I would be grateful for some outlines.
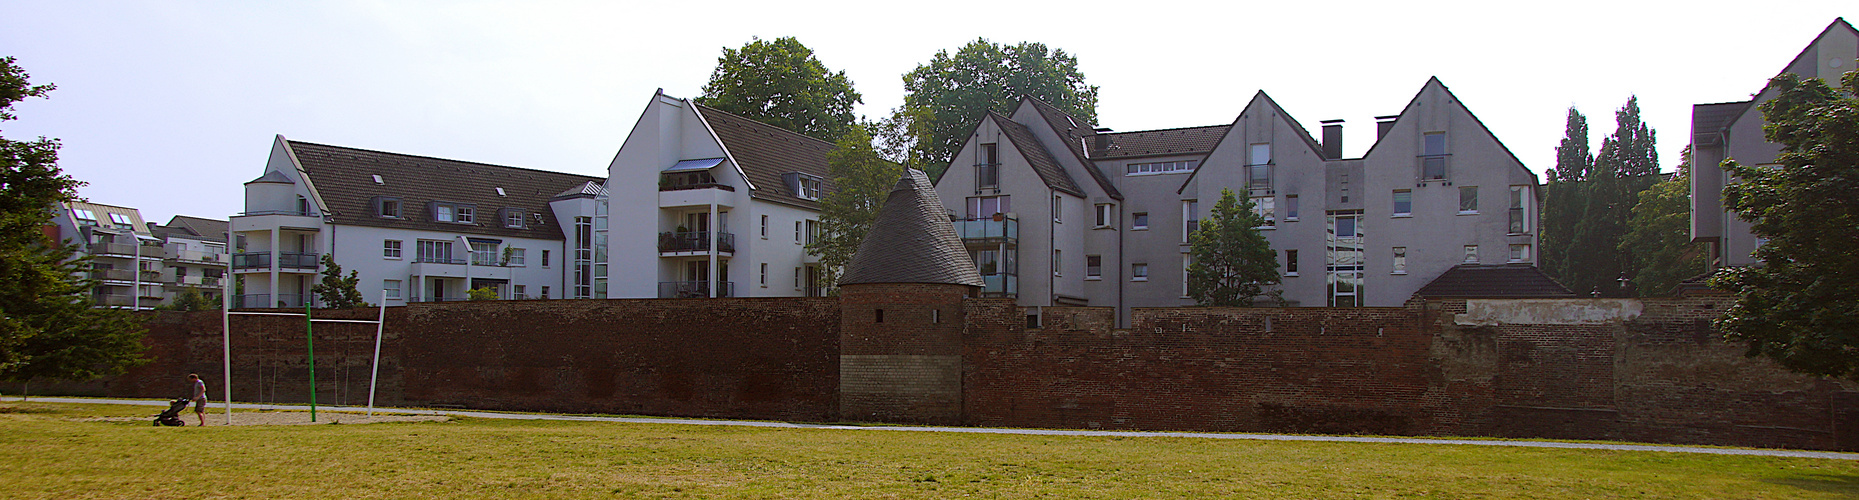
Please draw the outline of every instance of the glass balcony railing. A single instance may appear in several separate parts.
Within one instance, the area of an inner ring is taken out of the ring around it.
[[[995,241],[1016,242],[1018,235],[1017,219],[1009,218],[1004,218],[997,220],[990,218],[977,218],[953,221],[957,236],[966,241]]]
[[[710,249],[709,232],[705,231],[692,231],[688,232],[660,232],[658,246],[660,252],[706,252]],[[719,232],[716,234],[718,249],[722,252],[734,252],[733,233]]]
[[[982,291],[984,297],[1017,297],[1017,275],[1005,273],[997,274],[988,274],[982,276],[984,284]]]

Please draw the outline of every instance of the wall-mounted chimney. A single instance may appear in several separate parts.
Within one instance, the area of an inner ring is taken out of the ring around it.
[[[1377,121],[1377,140],[1381,139],[1391,130],[1394,123],[1399,117],[1399,115],[1390,115],[1386,116],[1379,116],[1375,118]]]
[[[1336,119],[1321,121],[1322,137],[1322,152],[1325,160],[1330,160],[1342,159],[1342,128],[1345,120]]]

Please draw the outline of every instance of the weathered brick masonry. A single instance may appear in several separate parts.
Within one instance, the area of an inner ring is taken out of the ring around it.
[[[839,299],[761,299],[537,301],[425,304],[389,309],[379,401],[385,405],[452,405],[476,408],[823,421],[866,420],[1030,427],[1533,437],[1859,450],[1859,387],[1849,382],[1791,374],[1720,339],[1708,324],[1729,302],[1723,298],[1615,300],[1416,301],[1403,308],[1137,308],[1130,329],[1118,329],[1108,308],[1045,308],[1040,329],[1026,329],[1024,311],[1008,299],[976,299],[939,285],[886,286],[847,290]],[[171,398],[186,389],[180,378],[189,371],[204,373],[217,400],[220,363],[219,317],[216,313],[150,314],[150,353],[160,359],[121,378],[83,385],[34,384],[34,392]],[[235,400],[302,403],[308,392],[301,317],[242,317],[234,320]],[[364,404],[373,325],[318,323],[316,330],[319,401],[328,404]],[[318,317],[372,319],[374,311],[317,311]]]

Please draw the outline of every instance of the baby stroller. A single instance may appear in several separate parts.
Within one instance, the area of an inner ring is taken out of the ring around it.
[[[187,424],[179,417],[180,413],[191,403],[191,400],[186,398],[178,398],[170,401],[170,407],[156,416],[153,425],[156,426],[183,426]]]

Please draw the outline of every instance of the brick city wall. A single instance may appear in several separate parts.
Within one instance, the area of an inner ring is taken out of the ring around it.
[[[377,404],[512,410],[825,421],[835,418],[838,383],[839,304],[835,299],[735,299],[498,301],[422,304],[388,308]],[[34,384],[33,393],[169,398],[185,393],[184,374],[197,371],[208,380],[209,394],[217,401],[221,393],[220,315],[216,312],[150,314],[148,344],[154,361],[123,376],[87,384]],[[302,317],[234,316],[232,346],[234,400],[299,404],[308,401],[308,365]],[[315,323],[317,400],[321,404],[365,405],[375,330],[372,324]],[[375,310],[314,311],[318,318],[375,319]]]

